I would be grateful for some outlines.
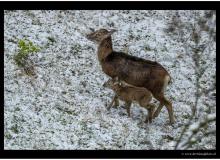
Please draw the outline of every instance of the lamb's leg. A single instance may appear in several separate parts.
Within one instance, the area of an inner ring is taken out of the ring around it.
[[[119,100],[116,94],[115,95],[115,100],[114,98],[115,103],[114,107],[117,108],[119,105]],[[118,81],[120,83],[121,82],[119,78],[118,77],[115,77],[111,79],[115,82]]]
[[[126,102],[125,104],[127,111],[128,117],[130,117],[130,112],[131,102]]]
[[[161,94],[153,96],[156,98],[156,99],[160,101],[160,105],[159,106],[155,112],[153,118],[157,117],[159,114],[163,106],[164,106],[164,104],[167,109],[169,116],[170,124],[173,124],[175,122],[174,119],[173,110],[172,103],[164,97],[163,93]]]
[[[114,108],[117,108],[119,105],[119,100],[117,95],[115,93],[114,100],[115,104],[114,102]]]
[[[160,103],[154,114],[153,118],[154,118],[158,117],[159,113],[160,113],[162,108],[163,108],[163,104],[161,103]]]
[[[111,106],[112,107],[115,101],[116,104],[116,98],[118,100],[118,98],[116,94],[112,99],[112,100],[108,107],[107,106],[107,110],[110,110]],[[118,103],[119,103],[120,102],[118,102]]]
[[[145,121],[145,123],[149,123],[147,122],[152,123],[153,115],[154,111],[156,107],[155,105],[151,103],[150,105],[149,103],[147,107],[146,107],[148,111],[148,115]]]

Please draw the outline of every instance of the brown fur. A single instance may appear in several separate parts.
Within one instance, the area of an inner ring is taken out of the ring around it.
[[[112,47],[111,34],[116,30],[110,31],[103,29],[94,32],[88,35],[87,38],[99,44],[98,49],[98,55],[99,61],[105,74],[109,75],[110,77],[114,78],[118,77],[119,79],[124,81],[129,84],[139,87],[143,87],[149,90],[153,95],[156,99],[160,101],[160,105],[156,111],[154,117],[158,116],[163,106],[165,105],[168,111],[169,115],[170,123],[174,123],[174,119],[172,105],[170,101],[165,98],[164,93],[165,89],[171,78],[169,74],[163,66],[156,62],[151,61],[136,57],[120,52],[115,52]],[[117,97],[116,100],[117,102]]]
[[[115,91],[116,95],[118,98],[126,103],[127,112],[129,117],[130,117],[130,108],[131,104],[133,101],[137,102],[140,106],[148,110],[148,112],[149,116],[147,117],[145,122],[152,122],[153,114],[154,108],[155,110],[155,106],[154,104],[150,104],[150,102],[152,99],[152,94],[146,88],[142,88],[130,86],[122,85],[118,83],[120,82],[116,82],[113,80],[107,80],[109,81],[105,82],[103,86],[106,87],[107,87]],[[114,99],[110,105],[109,104],[108,110],[113,105],[114,101]]]
[[[99,52],[98,57],[98,58],[100,62],[103,62],[109,54],[111,54],[113,49],[112,48],[112,42],[111,37],[109,37],[107,38],[101,42],[101,43],[98,48],[98,54]]]

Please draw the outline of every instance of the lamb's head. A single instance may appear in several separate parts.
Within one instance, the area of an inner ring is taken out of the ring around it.
[[[103,86],[104,87],[112,89],[116,86],[120,85],[120,82],[116,80],[110,79],[104,83]]]
[[[106,39],[106,38],[111,36],[116,30],[113,30],[115,29],[109,31],[105,29],[100,29],[91,33],[86,36],[87,38],[88,39],[94,42],[100,44],[98,43],[102,42],[102,40]]]

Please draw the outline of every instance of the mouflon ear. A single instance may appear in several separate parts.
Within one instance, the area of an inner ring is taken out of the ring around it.
[[[110,37],[113,33],[117,31],[118,30],[113,29],[109,31],[108,34],[107,33],[105,37]]]
[[[115,29],[113,29],[108,32],[111,34],[112,34],[118,30]]]

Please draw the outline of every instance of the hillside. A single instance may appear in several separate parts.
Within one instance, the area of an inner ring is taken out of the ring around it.
[[[198,86],[195,79],[199,76],[200,89],[205,89],[216,84],[216,43],[210,43],[211,50],[205,50],[202,55],[201,65],[206,67],[203,75],[198,75],[192,54],[186,51],[183,45],[187,42],[180,41],[174,33],[166,33],[172,18],[178,13],[174,11],[129,11],[125,10],[117,11],[79,11],[23,11],[4,11],[4,138],[4,149],[69,149],[73,150],[88,149],[135,149],[139,150],[158,149],[162,150],[173,149],[185,125],[188,121],[192,112],[192,107],[195,103],[195,93]],[[165,107],[152,124],[145,124],[144,120],[147,112],[134,103],[131,109],[132,118],[128,118],[125,109],[121,107],[107,111],[106,108],[114,94],[111,90],[102,87],[103,83],[110,78],[102,72],[97,56],[97,45],[86,39],[85,35],[98,28],[118,29],[112,36],[114,50],[125,52],[129,54],[158,62],[164,66],[172,76],[172,83],[167,87],[166,96],[172,101],[176,123],[172,126],[168,125],[168,114]],[[41,49],[29,57],[34,66],[35,77],[26,75],[24,71],[16,65],[13,57],[19,51],[18,42],[27,39]],[[208,115],[216,115],[215,88],[206,94],[200,93],[197,103],[197,114],[193,122],[200,122]],[[208,124],[206,128],[198,132],[201,139],[190,148],[195,149],[216,149],[216,134],[205,136],[205,132],[215,130],[217,125],[213,122]],[[199,15],[203,16],[206,12],[202,11],[179,11],[178,14],[183,23],[193,23]],[[202,33],[202,41],[212,42],[206,33]],[[212,26],[212,20],[208,25]],[[186,30],[184,36],[188,36]]]

